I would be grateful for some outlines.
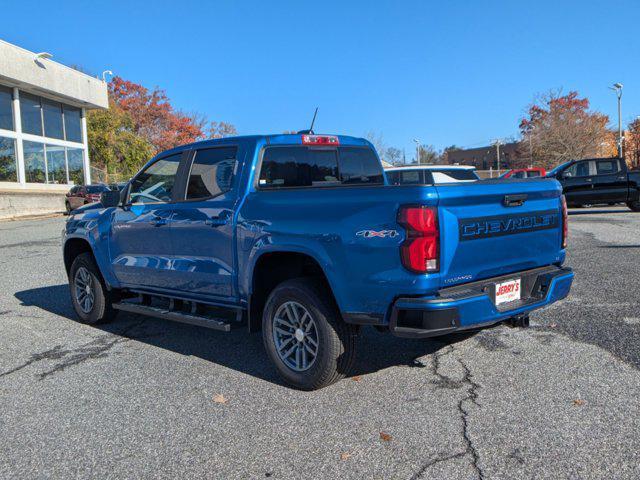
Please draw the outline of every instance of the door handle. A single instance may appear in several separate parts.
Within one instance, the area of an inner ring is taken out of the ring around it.
[[[594,180],[590,178],[588,178],[584,180],[587,182],[591,182]]]
[[[156,216],[151,220],[151,224],[157,227],[167,225],[167,219],[159,216]]]
[[[224,217],[214,217],[212,218],[207,218],[204,223],[209,226],[214,227],[226,225],[228,222],[228,218]]]

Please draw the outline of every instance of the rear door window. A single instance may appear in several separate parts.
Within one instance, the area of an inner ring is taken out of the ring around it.
[[[596,171],[598,175],[602,175],[613,174],[617,173],[619,169],[617,160],[596,160]]]
[[[236,147],[224,147],[222,148],[216,148],[197,150],[190,171],[186,194],[186,199],[190,200],[211,198],[222,194],[230,190],[233,182],[237,151]]]

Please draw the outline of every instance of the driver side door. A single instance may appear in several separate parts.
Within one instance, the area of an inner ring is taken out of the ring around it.
[[[129,187],[123,207],[115,209],[111,225],[110,240],[110,258],[114,275],[125,287],[147,287],[165,289],[171,289],[170,272],[173,249],[171,241],[171,221],[174,205],[174,189],[182,152],[158,159],[134,177]]]
[[[566,200],[569,205],[580,205],[592,203],[594,195],[593,184],[593,175],[595,172],[595,167],[592,160],[582,160],[574,163],[564,170],[562,174],[561,182]]]

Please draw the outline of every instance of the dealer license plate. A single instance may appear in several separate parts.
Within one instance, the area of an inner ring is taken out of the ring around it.
[[[499,283],[496,284],[495,297],[495,304],[498,305],[505,303],[512,302],[521,299],[521,279],[514,279]]]

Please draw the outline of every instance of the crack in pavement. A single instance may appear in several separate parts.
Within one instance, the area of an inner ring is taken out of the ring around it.
[[[439,371],[441,358],[455,351],[453,345],[449,345],[444,353],[436,352],[432,358],[432,366],[431,370],[437,380],[433,382],[438,388],[457,389],[467,384],[466,396],[460,398],[457,404],[457,409],[460,414],[462,425],[462,436],[466,447],[464,451],[442,456],[442,455],[428,461],[411,477],[411,480],[418,480],[430,468],[436,464],[464,457],[470,454],[471,458],[471,465],[476,473],[479,480],[484,480],[485,476],[480,464],[480,460],[479,455],[469,433],[469,426],[468,415],[469,417],[468,403],[480,407],[482,407],[478,401],[478,391],[481,387],[478,383],[473,380],[473,375],[468,367],[461,358],[457,359],[463,369],[464,373],[462,380],[455,380]]]
[[[108,351],[118,344],[127,342],[141,337],[128,337],[128,333],[144,323],[144,319],[140,322],[130,325],[121,332],[102,335],[74,349],[64,349],[62,345],[57,345],[51,349],[45,351],[32,354],[30,358],[22,364],[10,370],[0,373],[0,378],[17,372],[35,363],[45,360],[58,360],[63,359],[63,361],[55,365],[50,369],[38,374],[39,380],[43,380],[49,376],[62,371],[70,367],[84,362],[90,359],[104,358],[108,355]],[[110,341],[114,336],[118,337]]]

